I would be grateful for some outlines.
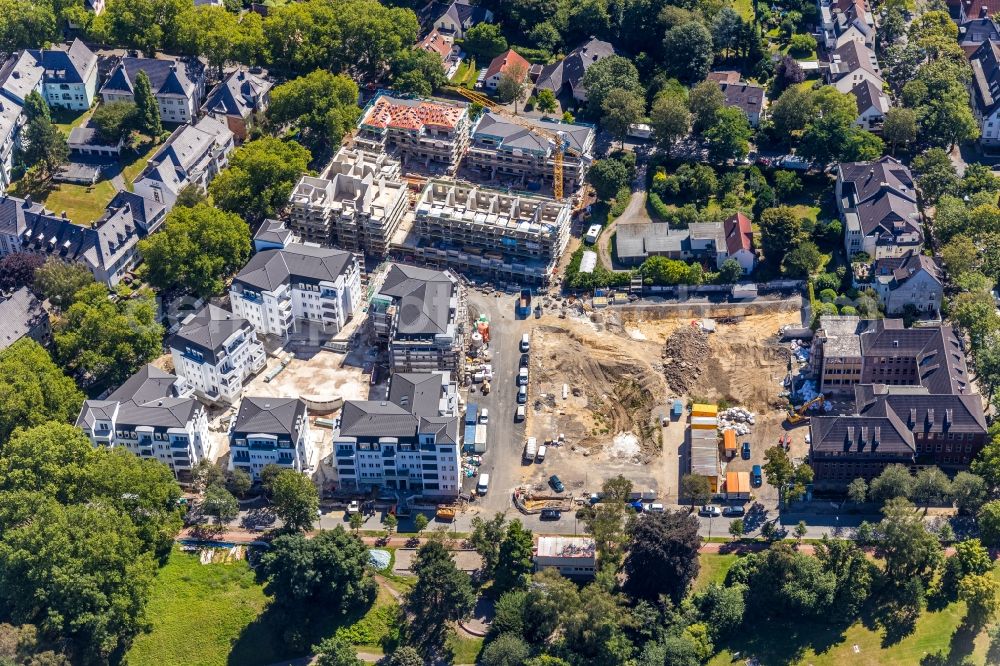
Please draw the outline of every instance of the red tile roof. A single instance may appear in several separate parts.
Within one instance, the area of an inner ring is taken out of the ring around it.
[[[443,61],[450,55],[453,43],[453,39],[449,36],[443,35],[435,28],[416,45],[416,48],[437,54]]]
[[[525,77],[526,77],[530,68],[530,63],[524,58],[512,50],[508,51],[494,58],[489,66],[485,75],[485,79],[489,79],[494,76],[512,72],[516,67],[521,67]]]
[[[729,255],[735,255],[740,249],[750,251],[752,246],[752,234],[751,223],[748,217],[741,213],[736,213],[723,221],[724,232],[726,241],[727,251]]]

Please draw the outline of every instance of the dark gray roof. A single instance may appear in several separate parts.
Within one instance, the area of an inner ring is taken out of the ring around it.
[[[851,94],[855,97],[857,108],[859,114],[863,113],[874,106],[880,113],[885,114],[889,108],[889,104],[888,99],[880,88],[876,86],[870,81],[866,79],[851,89]]]
[[[890,190],[886,190],[881,196],[868,199],[857,206],[857,213],[861,228],[865,236],[880,233],[888,233],[894,236],[904,233],[916,232],[921,234],[921,227],[918,217],[919,213],[915,202]]]
[[[340,435],[351,437],[415,437],[419,420],[407,410],[389,401],[346,401],[341,412],[340,423]]]
[[[293,442],[297,441],[305,420],[306,410],[305,403],[299,398],[243,397],[233,429],[233,434],[237,436],[257,433],[274,435],[279,437],[288,436]]]
[[[1000,43],[990,40],[982,43],[969,59],[973,75],[973,87],[975,102],[981,113],[988,115],[992,113],[1000,103]]]
[[[725,99],[726,106],[738,108],[749,116],[762,113],[766,93],[762,87],[754,83],[741,82],[736,84],[725,83],[721,84]]]
[[[224,342],[235,333],[241,330],[250,330],[251,326],[246,320],[236,316],[228,311],[213,305],[208,304],[197,313],[186,320],[170,341],[170,347],[182,350],[186,346],[195,346],[213,357],[222,347]]]
[[[897,326],[901,320],[879,320],[861,335],[861,352],[866,359],[876,357],[914,357],[919,368],[919,383],[933,394],[970,393],[972,389],[965,357],[953,328],[949,325],[933,327],[918,327],[907,329]]]
[[[402,264],[392,264],[383,283],[379,293],[384,296],[392,297],[398,304],[398,317],[397,332],[406,335],[434,335],[447,333],[451,324],[452,313],[450,306],[451,298],[457,287],[457,282],[449,273]]]
[[[148,58],[125,57],[115,68],[107,81],[101,89],[101,93],[110,92],[133,94],[136,77],[141,72],[145,72],[150,81],[153,94],[175,94],[190,97],[196,93],[197,87],[191,77],[201,77],[200,69],[185,61]]]
[[[918,252],[911,251],[900,257],[892,257],[882,258],[875,261],[872,268],[873,276],[892,276],[892,281],[889,289],[895,289],[902,286],[915,275],[921,272],[926,273],[939,284],[943,283],[943,272],[934,258]]]
[[[473,141],[482,137],[494,138],[502,148],[534,151],[547,154],[550,149],[550,143],[547,138],[505,118],[492,112],[486,112],[481,115],[472,133]],[[520,122],[527,122],[551,133],[562,133],[568,148],[577,153],[589,154],[595,135],[593,127],[587,125],[523,118]]]
[[[831,53],[831,62],[840,64],[836,72],[845,76],[859,69],[881,77],[880,71],[877,66],[874,52],[868,46],[852,38]]]
[[[568,54],[564,59],[553,64],[544,66],[536,82],[536,88],[543,88],[550,89],[558,95],[566,85],[575,90],[580,87],[587,69],[594,63],[615,53],[614,47],[610,43],[591,38]]]
[[[839,170],[846,196],[850,195],[855,205],[879,195],[886,189],[896,191],[899,195],[915,200],[914,179],[909,169],[895,158],[885,156],[876,161],[866,162],[840,163]]]
[[[388,401],[346,401],[341,414],[340,435],[351,437],[390,437],[413,438],[419,433],[427,434],[434,433],[437,443],[458,443],[458,416],[439,416],[440,402],[442,398],[442,388],[448,380],[444,373],[397,373],[391,378]]]
[[[254,236],[254,240],[269,243],[273,243],[285,246],[291,243],[294,235],[292,231],[282,221],[274,219],[265,219],[260,227]]]
[[[93,71],[97,69],[98,58],[80,39],[75,39],[70,45],[57,45],[52,48],[32,52],[40,61],[46,73],[45,78],[46,83],[62,83],[73,84],[84,83]]]
[[[419,416],[438,415],[442,389],[442,376],[432,373],[397,373],[392,376],[388,398],[392,402]]]
[[[966,433],[981,434],[986,432],[987,426],[981,397],[977,394],[940,394],[932,393],[923,387],[873,385],[869,384],[856,386],[855,394],[858,413],[868,416],[887,416],[892,412],[911,432],[936,433]]]
[[[259,110],[261,101],[268,93],[274,84],[262,76],[252,73],[247,68],[241,67],[210,92],[205,103],[202,108],[202,112],[247,118],[253,113]]]
[[[183,428],[202,407],[193,397],[178,397],[175,386],[179,378],[148,364],[137,372],[104,400],[89,400],[85,402],[77,420],[77,426],[92,428],[98,419],[110,420],[117,409],[116,427],[133,426],[145,426],[167,428]]]
[[[447,15],[456,23],[466,28],[471,27],[486,20],[488,10],[478,5],[472,5],[463,0],[453,0],[437,20]]]
[[[831,453],[851,453],[853,458],[898,458],[904,460],[910,460],[915,452],[913,435],[894,413],[890,412],[885,416],[864,416],[858,415],[836,416],[814,416],[810,419],[811,447],[812,452]]]
[[[282,249],[272,249],[258,252],[236,276],[235,281],[253,288],[266,291],[271,291],[290,281],[314,284],[323,281],[334,282],[357,262],[353,254],[345,251],[329,248],[322,248],[296,243],[290,243]]]
[[[5,349],[27,335],[42,323],[40,319],[49,317],[41,303],[27,287],[21,287],[6,298],[0,297],[0,350]]]

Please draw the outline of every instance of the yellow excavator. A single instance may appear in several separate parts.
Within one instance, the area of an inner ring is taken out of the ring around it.
[[[786,420],[789,424],[794,425],[808,419],[807,412],[814,405],[823,405],[825,401],[825,397],[821,394],[811,400],[806,402],[796,410],[790,409]]]
[[[447,89],[473,102],[525,128],[534,133],[544,137],[554,143],[553,188],[554,198],[558,201],[563,200],[563,163],[565,153],[568,149],[564,138],[559,133],[548,130],[511,113],[496,101],[481,93],[464,88],[452,86]]]

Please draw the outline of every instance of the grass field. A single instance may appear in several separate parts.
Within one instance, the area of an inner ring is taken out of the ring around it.
[[[461,62],[458,69],[451,79],[451,83],[456,86],[464,87],[470,89],[474,88],[478,74],[475,58],[469,57]]]
[[[245,666],[262,666],[303,655],[286,647],[282,636],[283,626],[269,615],[266,596],[247,563],[201,565],[196,557],[175,550],[168,563],[158,572],[147,611],[153,631],[138,637],[128,655],[129,666],[151,666],[163,664],[183,664],[193,666],[219,666],[230,664]],[[377,600],[366,613],[345,618],[323,617],[313,619],[319,635],[309,637],[312,644],[337,631],[365,652],[380,654],[383,639],[392,634],[398,624],[395,601],[388,592],[380,588]],[[459,640],[455,650],[470,651],[472,647]]]
[[[116,192],[114,185],[108,180],[102,180],[91,186],[63,183],[56,184],[43,201],[45,207],[58,215],[65,211],[71,221],[77,224],[86,226],[100,218],[104,212],[106,206],[114,196]]]
[[[924,612],[918,620],[915,631],[896,643],[883,647],[884,631],[858,622],[844,629],[832,623],[800,623],[771,625],[761,622],[749,622],[739,635],[732,637],[709,662],[709,666],[726,666],[743,662],[747,657],[754,656],[767,666],[783,665],[838,666],[842,664],[865,666],[908,666],[918,664],[925,655],[943,652],[950,654],[949,663],[961,663],[964,657],[971,656],[971,663],[984,666],[988,640],[984,632],[975,637],[959,630],[966,612],[964,602],[955,602],[939,610]],[[701,570],[694,586],[695,591],[702,589],[712,582],[722,582],[738,556],[730,554],[700,554]]]
[[[732,6],[740,15],[745,21],[752,21],[754,17],[752,0],[733,0]]]

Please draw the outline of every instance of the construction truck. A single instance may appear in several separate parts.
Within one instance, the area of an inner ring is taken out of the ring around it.
[[[825,402],[825,397],[821,394],[801,405],[798,409],[790,409],[786,421],[791,425],[795,425],[803,421],[808,419],[807,411],[815,405],[822,406]]]

